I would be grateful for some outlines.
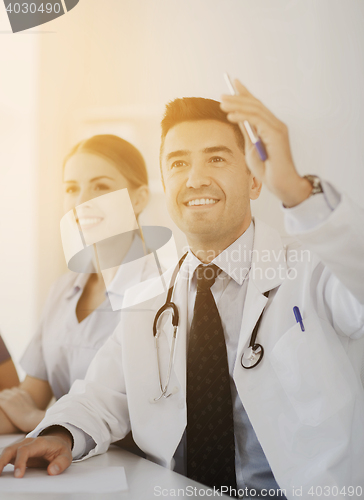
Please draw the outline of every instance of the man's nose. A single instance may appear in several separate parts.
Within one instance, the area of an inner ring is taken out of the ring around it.
[[[196,189],[198,189],[205,186],[209,186],[211,183],[211,179],[207,174],[207,170],[204,164],[200,163],[195,163],[197,164],[192,165],[188,173],[188,178],[186,183],[186,187]]]

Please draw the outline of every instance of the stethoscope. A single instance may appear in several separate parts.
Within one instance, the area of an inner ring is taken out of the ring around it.
[[[160,395],[150,401],[157,402],[162,398],[167,398],[171,396],[173,392],[168,392],[168,387],[170,382],[172,369],[174,361],[175,349],[178,332],[179,320],[179,312],[177,306],[172,300],[172,296],[174,289],[176,279],[180,268],[187,255],[187,252],[181,258],[172,275],[165,303],[156,313],[153,324],[153,335],[155,339],[155,343],[157,360],[160,390]],[[160,331],[157,327],[158,322],[165,312],[171,313],[171,319],[173,330],[166,382],[163,386],[161,374],[159,354],[159,343]],[[241,359],[241,364],[244,369],[252,369],[261,362],[264,355],[264,349],[262,345],[256,342],[257,335],[264,311],[264,308],[252,333],[249,345],[243,352]],[[269,292],[263,293],[267,298]]]
[[[243,352],[241,358],[241,364],[243,368],[247,369],[251,369],[258,365],[262,361],[264,354],[264,349],[262,345],[256,342],[258,332],[265,308],[264,308],[255,326],[252,334],[250,340],[249,346]],[[269,290],[263,294],[268,298]]]
[[[155,343],[157,356],[157,361],[160,387],[161,393],[158,397],[151,400],[155,402],[159,401],[162,397],[165,398],[171,397],[172,393],[167,394],[174,360],[175,348],[178,331],[179,315],[178,309],[175,303],[171,301],[177,275],[181,266],[187,255],[187,253],[183,255],[175,269],[172,276],[165,303],[156,313],[153,325],[153,335],[155,339]],[[172,318],[171,318],[173,329],[170,356],[169,360],[166,384],[163,386],[160,367],[159,352],[159,343],[160,331],[157,327],[158,322],[163,314],[168,311],[172,313]]]

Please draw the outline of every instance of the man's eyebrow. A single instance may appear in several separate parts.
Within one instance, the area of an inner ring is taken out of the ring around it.
[[[209,147],[202,150],[203,153],[207,154],[211,154],[219,152],[224,152],[230,155],[233,155],[233,151],[229,148],[226,146],[222,145],[218,145],[218,146]],[[167,161],[173,158],[177,157],[186,156],[190,154],[190,151],[186,150],[178,150],[170,153],[166,156]]]
[[[170,153],[166,156],[166,159],[169,160],[173,158],[183,156],[187,156],[191,152],[187,150],[178,150]]]
[[[105,175],[103,176],[99,176],[91,179],[90,182],[99,181],[97,180],[104,179],[108,179],[112,181],[116,180],[111,177]],[[64,183],[76,183],[79,181],[73,180],[65,180]]]
[[[203,151],[203,153],[210,154],[219,152],[223,152],[233,155],[233,151],[229,148],[225,146],[221,145],[217,146],[216,146],[205,148]]]

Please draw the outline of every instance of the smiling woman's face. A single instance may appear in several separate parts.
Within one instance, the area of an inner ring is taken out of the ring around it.
[[[137,189],[131,189],[128,181],[112,163],[100,156],[88,153],[78,153],[70,158],[65,165],[63,182],[64,186],[64,212],[66,213],[78,206],[83,205],[77,211],[81,227],[83,231],[99,230],[106,224],[110,224],[110,218],[115,218],[115,212],[108,213],[100,208],[100,204],[91,202],[94,198],[122,189],[128,188],[130,198],[133,203]]]

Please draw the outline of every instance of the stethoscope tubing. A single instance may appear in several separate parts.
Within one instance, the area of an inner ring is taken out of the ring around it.
[[[266,307],[264,307],[263,311],[262,311],[254,328],[253,332],[251,336],[249,345],[247,350],[244,350],[241,356],[241,364],[244,369],[251,369],[257,366],[262,360],[264,356],[264,349],[262,345],[256,342],[258,332],[263,315]],[[244,360],[244,356],[250,348],[251,357],[253,354],[253,359],[256,358],[250,366],[244,365],[243,360]],[[263,294],[268,298],[269,290]]]
[[[159,309],[155,316],[153,324],[153,335],[155,339],[157,362],[159,378],[159,382],[161,393],[158,397],[153,399],[154,403],[160,400],[162,397],[167,398],[171,396],[171,393],[167,394],[170,381],[173,364],[174,363],[175,349],[178,332],[179,318],[179,312],[177,306],[172,300],[173,291],[178,273],[187,255],[187,253],[183,255],[175,269],[171,278],[170,284],[167,295],[165,304]],[[172,310],[172,318],[173,334],[166,381],[166,384],[163,386],[161,374],[161,368],[159,356],[159,331],[157,327],[158,322],[163,313],[169,310]]]
[[[172,369],[174,361],[176,342],[178,334],[179,318],[179,312],[177,306],[172,300],[172,296],[177,276],[180,269],[188,253],[185,253],[178,263],[172,275],[165,303],[156,313],[153,324],[153,335],[155,339],[155,343],[157,360],[160,390],[161,391],[160,395],[152,400],[154,403],[158,401],[162,398],[166,398],[170,397],[172,393],[167,394],[171,376]],[[172,311],[172,319],[173,333],[167,376],[165,385],[163,386],[161,374],[161,366],[159,356],[159,331],[157,327],[158,322],[163,314],[170,310]],[[253,361],[249,367],[243,364],[245,350],[241,357],[241,364],[244,369],[251,369],[257,366],[262,361],[264,354],[264,347],[260,344],[256,343],[257,336],[259,328],[265,308],[264,308],[255,326],[249,343],[250,355],[247,359]],[[269,291],[263,294],[268,298]]]

